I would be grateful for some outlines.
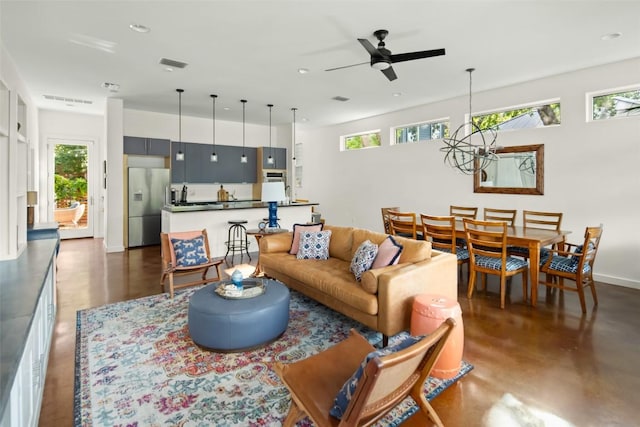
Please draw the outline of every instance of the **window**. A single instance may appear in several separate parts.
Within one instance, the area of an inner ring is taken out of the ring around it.
[[[608,93],[591,97],[591,105],[592,111],[591,120],[601,120],[616,117],[626,117],[636,115],[640,115],[640,88],[619,91],[612,93]]]
[[[394,129],[394,143],[398,144],[439,139],[449,136],[449,121],[436,121],[400,127]]]
[[[543,127],[553,125],[558,125],[561,123],[560,106],[559,102],[524,107],[515,109],[494,112],[486,114],[474,116],[472,121],[481,129],[486,129],[493,128],[496,130],[505,130]]]
[[[355,150],[364,148],[375,147],[379,147],[381,144],[380,130],[375,131],[371,131],[363,133],[350,135],[341,137],[344,150]]]

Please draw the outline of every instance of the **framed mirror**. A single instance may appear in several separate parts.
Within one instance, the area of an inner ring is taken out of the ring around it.
[[[544,194],[544,144],[517,146],[499,148],[496,152],[498,159],[484,169],[474,174],[474,193],[483,193],[521,194],[540,195]],[[476,159],[476,169],[479,163]]]

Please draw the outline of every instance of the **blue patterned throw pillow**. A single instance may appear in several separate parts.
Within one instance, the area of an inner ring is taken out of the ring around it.
[[[400,338],[399,342],[379,350],[375,350],[367,355],[356,371],[345,383],[335,398],[334,403],[329,413],[337,419],[341,419],[346,410],[355,391],[366,366],[368,362],[376,357],[381,357],[386,356],[407,348],[420,341],[425,336],[412,336],[405,332]]]
[[[357,249],[351,261],[350,270],[354,275],[357,281],[360,281],[363,273],[371,268],[378,252],[378,245],[366,239]]]
[[[306,231],[301,234],[299,248],[297,255],[297,259],[310,259],[325,260],[329,258],[329,246],[331,234],[330,230],[314,232]]]
[[[176,266],[181,267],[186,267],[195,266],[209,262],[204,245],[204,236],[200,236],[192,239],[171,239],[176,259]]]

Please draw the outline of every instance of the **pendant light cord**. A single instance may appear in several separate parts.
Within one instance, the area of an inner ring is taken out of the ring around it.
[[[243,116],[243,157],[245,157],[245,109],[247,100],[241,100],[241,101],[243,105],[243,113],[242,118]]]

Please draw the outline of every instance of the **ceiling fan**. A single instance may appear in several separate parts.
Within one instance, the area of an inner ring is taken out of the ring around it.
[[[382,29],[374,32],[373,34],[379,41],[377,49],[366,39],[357,39],[370,54],[370,64],[372,68],[379,70],[391,81],[398,79],[394,71],[391,64],[401,62],[431,57],[436,56],[445,55],[445,49],[438,49],[405,53],[393,55],[385,46],[384,40],[388,34],[388,31]],[[367,62],[360,63],[328,69],[324,71],[331,71],[366,64]]]

